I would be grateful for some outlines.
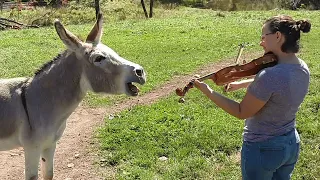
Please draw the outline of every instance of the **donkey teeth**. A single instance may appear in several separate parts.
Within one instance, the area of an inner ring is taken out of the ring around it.
[[[140,91],[139,88],[131,83],[128,83],[128,86],[130,90],[131,91],[135,93],[138,93]]]

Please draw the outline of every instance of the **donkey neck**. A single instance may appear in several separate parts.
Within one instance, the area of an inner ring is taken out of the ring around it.
[[[46,65],[34,76],[27,89],[26,92],[27,109],[30,115],[30,120],[33,126],[36,120],[38,125],[41,122],[48,124],[47,121],[64,121],[74,110],[79,104],[86,94],[86,90],[81,87],[81,82],[84,77],[83,72],[83,65],[81,60],[77,59],[75,53],[70,54],[66,51],[50,64]],[[60,122],[54,123],[59,126]]]

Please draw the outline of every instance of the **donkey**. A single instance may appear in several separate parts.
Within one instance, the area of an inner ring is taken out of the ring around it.
[[[23,147],[25,155],[25,180],[32,180],[38,179],[38,168],[40,160],[44,179],[53,179],[53,165],[56,143],[61,137],[65,129],[67,119],[83,99],[88,91],[92,91],[97,93],[120,94],[125,94],[129,96],[137,96],[140,90],[132,83],[137,83],[143,85],[146,81],[146,75],[144,69],[139,65],[129,61],[121,57],[113,50],[100,42],[102,33],[102,14],[98,14],[96,22],[84,43],[69,31],[57,20],[54,23],[55,29],[58,35],[67,48],[50,62],[46,64],[36,72],[34,76],[30,78],[20,78],[4,79],[0,80],[0,151],[8,150],[19,147]]]

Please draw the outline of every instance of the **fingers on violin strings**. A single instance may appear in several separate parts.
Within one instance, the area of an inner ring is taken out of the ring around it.
[[[225,84],[227,85],[224,85],[224,92],[228,92],[230,88],[229,84]]]

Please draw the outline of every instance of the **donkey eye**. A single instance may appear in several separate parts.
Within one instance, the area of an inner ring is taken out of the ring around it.
[[[105,59],[107,59],[103,56],[98,56],[94,61],[94,62],[98,62],[98,63]]]

